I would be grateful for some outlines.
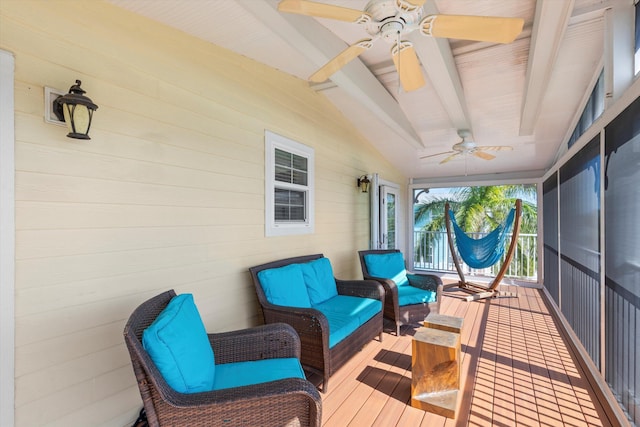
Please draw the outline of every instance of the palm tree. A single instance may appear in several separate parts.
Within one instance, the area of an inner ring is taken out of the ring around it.
[[[455,214],[457,223],[468,233],[488,233],[494,229],[503,222],[518,198],[523,200],[522,209],[521,232],[527,234],[537,233],[537,212],[536,205],[529,201],[535,199],[536,190],[534,185],[504,185],[502,186],[468,187],[457,188],[449,197],[433,197],[426,202],[417,204],[414,210],[415,222],[418,223],[426,221],[419,239],[415,243],[415,253],[417,257],[426,257],[429,249],[434,243],[435,236],[443,234],[433,232],[441,232],[445,230],[445,204],[448,203]],[[524,249],[518,248],[519,253]]]

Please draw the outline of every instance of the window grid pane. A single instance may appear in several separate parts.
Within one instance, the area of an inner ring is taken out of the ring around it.
[[[279,182],[284,182],[293,184],[306,186],[308,182],[307,175],[308,171],[307,166],[307,158],[275,148],[275,180]]]
[[[276,188],[275,191],[274,209],[275,219],[278,222],[302,222],[306,221],[306,193],[302,191],[296,191]]]

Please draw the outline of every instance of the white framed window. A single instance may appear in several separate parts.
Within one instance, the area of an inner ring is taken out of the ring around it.
[[[314,149],[282,136],[269,131],[265,131],[265,236],[272,236],[310,234],[314,232]]]

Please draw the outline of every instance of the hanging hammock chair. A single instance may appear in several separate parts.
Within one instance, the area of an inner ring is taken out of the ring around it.
[[[476,239],[469,236],[460,228],[456,221],[454,213],[449,209],[449,204],[445,204],[445,215],[447,234],[449,246],[460,281],[456,284],[445,285],[445,288],[457,287],[466,292],[471,294],[464,299],[471,301],[486,298],[504,296],[518,296],[512,293],[499,292],[497,288],[505,274],[515,251],[519,232],[522,209],[522,202],[518,198],[514,207],[510,211],[505,220],[486,236]],[[504,254],[506,238],[512,232],[511,238],[505,259],[497,275],[488,286],[466,281],[457,255],[470,267],[476,269],[482,269],[490,267],[500,261]],[[455,246],[451,230],[455,236]]]

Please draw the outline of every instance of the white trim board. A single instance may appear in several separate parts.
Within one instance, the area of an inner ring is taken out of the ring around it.
[[[15,200],[14,127],[14,69],[15,63],[13,54],[6,51],[0,50],[0,123],[4,124],[0,128],[0,425],[10,427],[14,425],[14,417],[15,347],[15,228]]]

